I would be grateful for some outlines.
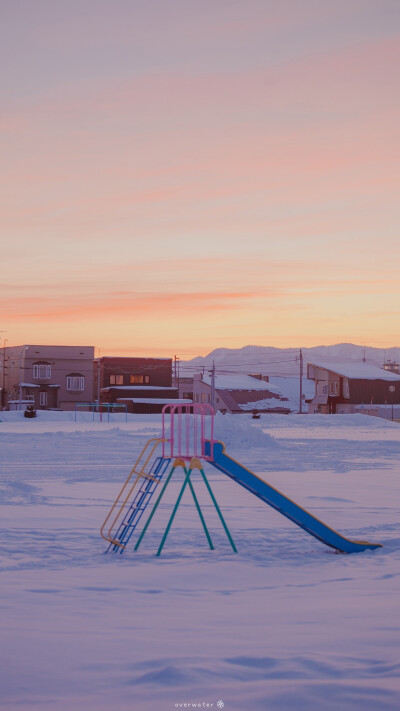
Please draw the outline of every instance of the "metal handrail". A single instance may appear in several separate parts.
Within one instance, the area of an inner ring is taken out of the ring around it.
[[[112,537],[112,531],[126,506],[131,496],[132,492],[141,478],[151,479],[159,482],[149,474],[145,470],[149,462],[153,457],[155,451],[158,446],[168,441],[161,438],[156,438],[147,441],[140,454],[129,475],[119,493],[104,522],[100,531],[101,536],[108,542],[123,548],[126,547]],[[119,510],[109,526],[106,536],[104,531],[112,515],[119,503],[120,505]],[[145,455],[146,451],[153,442],[151,449],[139,471],[137,470],[141,461]],[[131,479],[134,474],[137,476],[131,485],[125,497],[125,493]],[[124,500],[120,501],[124,495]]]

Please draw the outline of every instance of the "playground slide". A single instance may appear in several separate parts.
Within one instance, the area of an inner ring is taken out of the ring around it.
[[[278,491],[252,472],[241,465],[226,454],[224,445],[220,442],[213,442],[213,459],[212,463],[215,467],[292,521],[311,535],[318,539],[323,543],[341,552],[347,553],[360,552],[367,549],[375,549],[381,547],[381,544],[375,544],[367,542],[350,540],[342,536]],[[206,454],[210,454],[210,442],[206,442]]]

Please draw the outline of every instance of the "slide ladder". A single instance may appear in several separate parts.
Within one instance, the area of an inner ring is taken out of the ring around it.
[[[170,458],[156,455],[157,448],[164,443],[164,439],[152,439],[147,442],[139,456],[108,514],[101,528],[101,536],[110,544],[107,550],[123,552],[127,543],[131,537],[150,501],[152,496],[171,462]]]
[[[360,552],[364,550],[380,548],[381,544],[370,543],[365,541],[355,541],[346,538],[328,526],[249,470],[230,457],[226,454],[224,444],[220,442],[206,442],[206,453],[213,456],[211,462],[215,468],[222,472],[286,517],[308,533],[316,538],[326,545],[344,553]]]
[[[153,465],[149,473],[149,477],[143,477],[142,482],[130,506],[126,512],[115,537],[119,544],[119,546],[114,543],[110,543],[108,550],[118,551],[122,553],[138,525],[143,514],[147,507],[158,484],[162,479],[169,466],[171,460],[158,457],[154,461]]]

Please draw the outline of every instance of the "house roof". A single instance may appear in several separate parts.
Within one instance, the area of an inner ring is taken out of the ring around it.
[[[127,402],[127,401],[135,403],[150,404],[161,404],[163,405],[172,403],[173,404],[191,404],[193,400],[187,399],[176,399],[150,398],[122,397],[117,399],[117,402]]]
[[[350,379],[367,380],[380,380],[400,382],[400,375],[397,374],[374,365],[368,364],[363,362],[359,363],[347,362],[326,363],[318,362],[307,363],[318,368],[324,369],[340,376],[346,377]]]
[[[223,390],[217,389],[216,392],[229,408],[231,411],[250,411],[255,409],[260,410],[281,410],[284,412],[289,412],[291,408],[289,402],[279,394],[277,394],[266,389],[259,391]]]
[[[319,394],[314,397],[307,400],[307,402],[312,402],[313,406],[317,404],[326,405],[328,401],[328,395],[326,394]]]
[[[127,391],[137,391],[135,392],[142,391],[176,391],[178,387],[160,386],[141,385],[125,386],[126,385],[116,386],[112,385],[101,389],[101,392],[109,392],[110,390]]]
[[[279,392],[278,388],[276,388],[268,383],[248,375],[241,375],[231,374],[225,375],[215,374],[215,388],[219,390],[230,390],[228,391],[239,390],[252,391],[256,390],[260,391]],[[211,386],[211,375],[207,373],[203,375],[203,382],[210,386]]]

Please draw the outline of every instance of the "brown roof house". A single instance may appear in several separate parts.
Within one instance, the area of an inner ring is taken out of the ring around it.
[[[128,412],[147,413],[156,413],[161,411],[164,405],[171,402],[177,403],[181,401],[178,396],[178,388],[172,385],[172,359],[168,358],[111,357],[102,357],[95,360],[94,367],[94,386],[97,399],[104,403],[113,403],[126,404]]]
[[[215,410],[231,413],[243,413],[251,411],[287,414],[291,411],[288,399],[283,396],[276,387],[256,377],[248,375],[225,375],[215,374]],[[211,374],[197,374],[193,378],[193,401],[201,403],[211,403],[212,391]]]
[[[33,405],[37,409],[50,409],[73,410],[76,404],[93,400],[93,368],[94,346],[86,346],[23,345],[2,349],[2,369],[1,378],[3,407],[7,409],[24,409],[28,405]]]

